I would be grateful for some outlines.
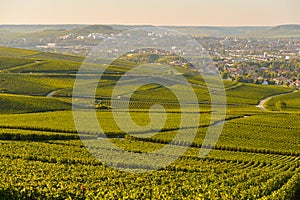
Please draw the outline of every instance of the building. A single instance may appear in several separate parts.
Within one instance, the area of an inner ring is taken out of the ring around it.
[[[56,44],[54,43],[48,43],[47,46],[49,48],[55,48],[56,46]]]
[[[264,85],[269,85],[269,82],[267,80],[263,80],[265,81],[261,84]]]

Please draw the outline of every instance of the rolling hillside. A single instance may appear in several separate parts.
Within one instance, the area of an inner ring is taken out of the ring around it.
[[[134,80],[139,80],[149,76],[132,74],[124,77],[133,76],[133,80],[120,78],[137,64],[123,60],[117,60],[109,66],[92,66],[96,67],[108,67],[97,86],[95,104],[84,108],[89,115],[94,107],[96,119],[102,130],[89,130],[90,118],[83,122],[74,120],[76,116],[72,110],[72,91],[76,73],[80,65],[82,57],[60,54],[46,53],[10,48],[0,48],[0,89],[0,199],[167,199],[221,199],[236,200],[259,199],[270,200],[279,199],[296,200],[299,196],[300,181],[299,170],[300,142],[299,125],[300,115],[299,92],[275,97],[266,103],[272,108],[277,100],[285,101],[290,105],[287,110],[277,111],[263,111],[256,107],[257,103],[268,96],[290,92],[293,88],[274,86],[265,86],[224,80],[227,104],[211,107],[210,96],[201,76],[187,69],[182,69],[182,75],[192,83],[199,102],[184,102],[191,107],[180,108],[177,97],[169,89],[179,89],[187,100],[190,96],[185,86],[175,81],[165,80],[161,77],[156,77],[168,83],[169,88],[156,84],[145,84],[135,90],[133,95],[125,99],[119,98],[119,103],[130,101],[128,112],[130,119],[125,115],[126,109],[111,109],[109,98],[118,81],[122,81],[123,96],[129,95],[128,90],[136,84]],[[163,66],[152,63],[146,67],[158,69]],[[217,107],[226,106],[226,113],[217,112]],[[80,75],[87,81],[92,74],[86,73]],[[173,160],[168,166],[162,166],[163,161]],[[162,122],[162,127],[156,127],[154,122]],[[122,129],[116,120],[125,122]],[[207,157],[198,155],[209,150]],[[178,150],[183,152],[173,161]],[[96,83],[87,82],[87,88]],[[170,148],[169,151],[159,151],[166,147]],[[190,140],[191,133],[195,133],[195,137]],[[155,108],[158,103],[163,109]],[[155,159],[146,157],[152,154]],[[143,129],[135,129],[137,125]],[[200,113],[195,107],[200,107]],[[133,156],[128,160],[128,154]]]

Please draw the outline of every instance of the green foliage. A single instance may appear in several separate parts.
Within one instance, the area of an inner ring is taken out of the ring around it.
[[[291,92],[293,90],[292,88],[288,88],[275,86],[267,86],[251,84],[243,84],[238,87],[233,87],[229,89],[226,91],[227,101],[228,103],[251,104],[258,104],[259,100],[262,99],[266,98],[266,97],[278,94]]]
[[[176,68],[191,82],[198,97],[200,110],[200,121],[193,105],[180,110],[177,98],[170,89],[156,84],[148,84],[138,88],[130,98],[130,116],[137,125],[145,126],[151,123],[149,108],[158,103],[165,108],[166,119],[162,112],[150,113],[154,120],[165,121],[161,130],[151,126],[145,131],[132,131],[131,135],[127,134],[119,128],[110,109],[97,109],[96,114],[103,131],[110,137],[125,137],[121,139],[112,138],[109,140],[122,149],[134,153],[154,152],[169,143],[175,148],[190,147],[178,160],[163,169],[142,174],[121,172],[106,166],[101,161],[94,158],[79,139],[85,139],[85,142],[94,141],[95,137],[103,136],[101,132],[86,133],[82,131],[77,133],[71,109],[71,98],[39,97],[33,95],[45,95],[54,90],[54,96],[71,96],[72,88],[75,79],[74,74],[80,66],[80,57],[5,48],[0,48],[0,56],[9,57],[1,59],[3,68],[7,73],[0,73],[0,88],[3,93],[16,93],[14,94],[0,94],[0,195],[1,199],[296,199],[299,191],[299,159],[300,151],[299,144],[300,115],[294,109],[299,107],[299,92],[275,97],[266,102],[273,109],[277,101],[286,102],[288,112],[264,112],[255,107],[259,100],[272,95],[290,92],[290,88],[239,83],[225,80],[224,84],[227,95],[227,109],[226,122],[217,144],[213,147],[202,144],[210,125],[218,126],[218,122],[223,116],[215,112],[210,106],[210,97],[204,81],[200,76],[181,67]],[[112,90],[122,74],[133,68],[136,64],[122,60],[118,60],[108,67],[102,80],[99,80],[96,103],[100,106],[111,107],[111,101],[102,97],[110,97]],[[189,134],[193,131],[198,131],[194,141],[190,143],[184,139],[172,141],[180,128],[184,129],[183,134]],[[128,164],[126,157],[112,160],[118,167],[139,169],[144,163]],[[213,149],[208,156],[199,158],[199,151],[209,148]],[[181,90],[184,95],[188,97],[184,86],[174,84],[169,87]],[[111,148],[104,145],[94,150],[100,153],[105,153]],[[125,92],[132,86],[133,82],[126,80],[122,86]],[[183,115],[192,125],[180,126]],[[124,121],[121,109],[115,117]],[[147,166],[150,169],[154,168],[155,161]],[[31,63],[30,59],[41,61]],[[10,72],[23,72],[20,74],[14,74]],[[215,118],[211,119],[213,111]],[[214,81],[213,76],[210,81]]]
[[[271,110],[278,110],[276,107],[276,103],[279,102],[285,102],[286,104],[286,108],[285,106],[284,111],[294,112],[298,112],[300,108],[300,104],[299,100],[300,96],[300,92],[299,91],[297,92],[288,94],[275,97],[266,102],[266,107]]]
[[[6,95],[2,94],[1,96],[0,94],[0,113],[16,113],[37,112],[53,111],[58,110],[66,110],[71,108],[71,106],[69,103],[63,102],[57,99],[53,99],[42,97],[38,97],[24,96],[20,97],[19,95]]]
[[[37,54],[40,52],[29,50],[21,49],[6,47],[0,47],[0,56],[3,57],[20,57],[18,58],[31,55]]]
[[[4,129],[0,129],[0,140],[4,140],[21,141],[40,141],[59,140],[76,140],[80,139],[77,133],[71,133],[65,134],[67,133],[54,132],[54,130],[47,132],[44,130],[30,130],[14,129],[6,128]]]
[[[21,58],[14,58],[4,57],[0,57],[0,70],[1,70],[14,67],[19,66],[25,65],[27,64],[34,63],[34,60],[27,59]]]
[[[68,61],[50,60],[52,61],[43,61],[35,63],[31,65],[21,66],[23,67],[16,68],[9,70],[9,72],[18,73],[65,73],[76,73],[78,70],[81,64],[81,63],[78,62]]]
[[[221,135],[214,149],[220,150],[245,152],[262,153],[282,155],[290,155],[294,154],[300,155],[300,150],[297,142],[300,138],[300,137],[297,131],[300,127],[297,123],[297,119],[300,119],[298,115],[294,116],[291,120],[288,114],[277,115],[255,115],[247,117],[235,116],[228,116]],[[129,137],[129,139],[139,140],[143,141],[166,144],[170,142],[177,133],[175,130],[167,130],[150,138],[143,138]],[[194,147],[201,147],[208,130],[207,126],[209,123],[210,118],[203,118],[201,119],[207,123],[202,123],[198,129],[198,133],[194,141],[191,145]],[[178,141],[178,144],[185,145],[184,141]],[[192,130],[188,128],[187,133]]]
[[[46,95],[52,91],[55,90],[68,87],[72,88],[74,80],[74,76],[62,75],[41,75],[19,74],[8,74],[4,73],[6,74],[0,74],[0,91],[3,93],[19,94],[36,95]]]
[[[223,79],[228,79],[228,75],[230,75],[226,72],[222,72],[221,77]]]
[[[26,58],[42,60],[61,60],[66,61],[81,62],[85,59],[84,58],[79,56],[63,54],[59,54],[47,52],[43,52],[41,53],[35,54],[27,56],[26,57]]]
[[[279,101],[275,103],[275,105],[276,109],[280,111],[284,110],[287,106],[287,104],[286,103],[282,101]]]
[[[145,54],[141,55],[137,54],[136,55],[132,55],[127,57],[126,60],[130,61],[130,62],[143,63],[152,63],[156,62],[159,58],[160,57],[156,54]]]
[[[253,199],[271,195],[284,195],[291,190],[289,194],[291,198],[295,187],[286,187],[285,185],[293,186],[298,181],[297,176],[298,167],[294,166],[297,162],[289,160],[289,157],[273,157],[266,162],[263,154],[234,154],[222,153],[222,158],[209,157],[201,159],[196,157],[197,152],[181,158],[171,165],[164,169],[144,174],[125,173],[106,167],[92,157],[83,147],[80,141],[55,141],[30,143],[26,142],[1,141],[0,154],[2,162],[0,173],[2,177],[0,181],[1,185],[1,197],[5,199],[30,198],[34,199],[41,198],[56,198],[60,199],[71,198],[75,199],[98,198],[103,199],[116,198],[137,198],[141,199],[152,198],[187,198],[191,199],[196,197],[210,199],[218,199],[222,198],[233,199]],[[134,145],[123,141],[119,141],[120,145]]]
[[[38,130],[53,130],[56,132],[72,132],[76,133],[75,125],[74,122],[71,111],[59,111],[55,112],[46,112],[32,113],[22,114],[4,115],[0,115],[0,118],[2,127],[7,127],[19,129]],[[49,101],[50,99],[50,101],[53,99],[47,98],[43,98]],[[27,122],[29,121],[30,123]]]

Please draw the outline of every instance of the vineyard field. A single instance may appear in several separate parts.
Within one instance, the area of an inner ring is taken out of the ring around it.
[[[0,47],[0,199],[160,199],[251,200],[297,200],[300,196],[300,113],[299,92],[290,93],[296,88],[289,87],[251,84],[225,80],[221,85],[216,84],[211,86],[217,93],[211,95],[203,79],[198,73],[179,66],[174,67],[190,84],[192,90],[188,90],[186,86],[159,76],[148,76],[163,83],[167,83],[168,87],[155,83],[151,84],[147,82],[130,93],[130,89],[136,86],[135,80],[144,81],[147,75],[125,74],[138,65],[131,62],[119,59],[108,66],[86,63],[89,67],[107,68],[99,81],[92,80],[97,73],[85,71],[76,75],[85,58],[78,56]],[[95,95],[89,105],[81,104],[79,100],[86,100],[87,96],[73,96],[75,78],[87,80],[83,85],[87,89],[94,87]],[[92,126],[93,121],[87,117],[82,125],[77,116],[94,113],[99,126]],[[111,96],[119,80],[123,81],[120,87],[123,94]],[[286,108],[279,111],[274,107],[278,101],[286,101]],[[268,109],[264,110],[257,107],[259,102],[269,97],[264,106]],[[160,69],[162,64],[152,63],[145,67]],[[177,90],[185,98],[183,102],[171,91]],[[197,101],[195,103],[189,91],[193,90]],[[163,166],[161,163],[170,161],[169,165]],[[222,96],[220,91],[226,92],[226,97]],[[209,77],[212,83],[215,77]],[[178,157],[176,152],[183,152]],[[221,103],[222,97],[226,100]],[[105,162],[108,157],[110,162]]]
[[[299,111],[300,107],[299,99],[300,95],[300,92],[298,91],[293,93],[292,93],[276,97],[273,98],[268,101],[267,100],[266,106],[267,108],[274,111],[278,111],[278,109],[276,109],[276,102],[281,101],[286,103],[287,105],[285,109],[285,111],[291,111],[291,112],[295,111]]]

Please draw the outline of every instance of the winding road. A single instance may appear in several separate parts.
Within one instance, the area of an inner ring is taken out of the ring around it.
[[[61,90],[63,90],[60,88],[61,89],[57,89],[50,92],[45,96],[50,98],[54,96],[55,94],[56,93]]]
[[[265,108],[264,104],[269,100],[275,97],[280,96],[281,96],[297,92],[296,88],[295,90],[294,90],[291,92],[285,93],[274,95],[267,97],[259,102],[259,104],[255,107],[257,107],[264,111],[269,111]]]

